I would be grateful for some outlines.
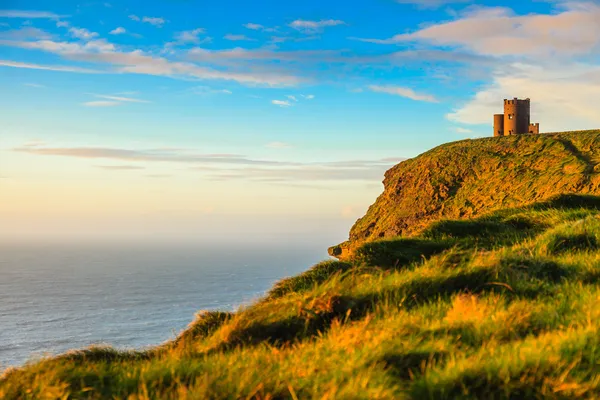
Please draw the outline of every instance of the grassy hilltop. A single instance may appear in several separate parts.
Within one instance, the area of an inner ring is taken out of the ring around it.
[[[600,161],[600,131],[568,134],[497,138],[450,143],[396,166],[386,174],[386,191],[352,230],[350,242],[331,251],[344,251],[343,261],[323,261],[299,276],[281,281],[261,300],[234,313],[204,312],[177,339],[144,352],[121,352],[106,348],[89,348],[38,362],[5,373],[0,380],[0,399],[50,398],[189,399],[341,399],[558,398],[600,398],[600,196],[600,177],[595,164]]]

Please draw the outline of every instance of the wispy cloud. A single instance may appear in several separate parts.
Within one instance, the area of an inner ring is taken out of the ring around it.
[[[142,166],[128,165],[100,165],[95,167],[107,170],[142,170],[146,168]]]
[[[303,81],[300,77],[279,71],[242,71],[233,66],[231,70],[216,69],[187,62],[171,61],[165,58],[147,54],[140,50],[128,51],[122,51],[115,45],[103,39],[96,39],[84,43],[72,42],[58,42],[50,40],[26,41],[16,41],[0,40],[0,45],[17,47],[34,50],[39,50],[57,54],[67,59],[89,63],[106,64],[114,68],[104,72],[121,73],[131,73],[162,76],[167,76],[175,78],[191,78],[209,80],[229,80],[248,85],[279,86],[293,86]]]
[[[109,95],[93,94],[95,97],[120,102],[142,103],[150,103],[150,101],[135,98],[118,96]]]
[[[210,41],[210,38],[200,38],[200,35],[202,35],[206,32],[204,28],[196,28],[196,29],[178,32],[174,36],[175,44],[186,44],[190,43],[195,44],[199,44],[205,42]]]
[[[74,67],[70,66],[52,65],[44,65],[27,63],[17,62],[6,60],[0,60],[0,67],[9,67],[18,68],[33,69],[54,71],[65,72],[90,73],[100,73],[100,71],[84,68]]]
[[[248,23],[243,25],[244,27],[248,29],[253,30],[268,32],[274,32],[278,29],[274,27],[267,27],[263,25],[254,23]]]
[[[272,100],[271,104],[285,108],[290,107],[293,105],[289,102],[291,101],[283,100]]]
[[[226,180],[246,180],[274,184],[282,184],[298,182],[312,182],[316,181],[329,182],[342,182],[355,181],[378,182],[388,168],[403,159],[391,158],[371,160],[352,160],[328,162],[318,162],[306,163],[257,159],[235,154],[194,154],[187,151],[167,150],[135,150],[116,148],[78,147],[72,148],[34,147],[22,146],[14,149],[14,151],[41,156],[55,156],[72,157],[84,159],[101,159],[131,162],[156,162],[161,163],[168,162],[188,164],[190,168],[204,174],[210,179],[219,181]],[[106,168],[120,169],[122,165],[131,170],[130,164],[125,165],[121,164]],[[277,144],[274,148],[284,148],[282,144]]]
[[[292,95],[286,95],[287,98],[295,102],[298,102],[298,100],[296,96]]]
[[[196,86],[189,89],[189,90],[195,94],[201,95],[218,94],[225,94],[229,95],[233,92],[227,89],[216,89],[206,86]]]
[[[33,27],[27,26],[18,29],[14,29],[0,32],[0,38],[3,39],[17,40],[40,39],[52,39],[53,35],[41,29]]]
[[[25,86],[36,88],[44,88],[47,86],[35,83],[24,83],[24,87]]]
[[[231,41],[254,41],[257,39],[250,38],[245,35],[239,34],[228,34],[224,36],[224,39]]]
[[[132,14],[128,16],[132,21],[147,23],[157,27],[160,28],[167,22],[164,18],[160,17],[150,17],[146,16],[140,17],[134,14]]]
[[[275,166],[296,165],[296,163],[276,161],[253,159],[241,155],[231,154],[189,154],[186,152],[175,150],[135,150],[116,148],[84,147],[64,148],[40,147],[29,147],[24,146],[13,149],[15,151],[39,155],[72,157],[88,159],[108,159],[126,161],[171,162],[197,164],[220,164],[243,165],[256,165]]]
[[[81,104],[87,107],[112,107],[117,106],[123,104],[122,102],[116,101],[88,101]]]
[[[166,20],[160,17],[148,17],[144,16],[141,21],[155,26],[160,28],[161,27],[165,24]]]
[[[422,101],[435,103],[439,101],[433,96],[425,94],[420,94],[409,88],[397,86],[392,86],[390,85],[386,86],[372,85],[368,87],[372,92],[386,93],[392,95],[408,98],[417,101]]]
[[[52,12],[41,11],[19,10],[0,10],[0,17],[9,18],[37,19],[57,19],[62,17]]]
[[[288,25],[292,28],[305,33],[311,33],[320,31],[325,28],[328,27],[343,25],[346,23],[340,20],[332,20],[334,19],[316,21],[304,20],[299,19],[292,22]]]
[[[118,35],[126,33],[126,29],[122,27],[118,27],[109,32],[112,35]]]
[[[73,27],[69,29],[69,31],[73,37],[84,40],[90,40],[98,36],[98,33],[94,32],[92,32],[84,28],[77,28]]]

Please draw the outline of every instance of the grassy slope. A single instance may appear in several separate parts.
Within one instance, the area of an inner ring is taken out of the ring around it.
[[[261,300],[235,313],[204,312],[174,341],[145,352],[120,352],[105,348],[93,348],[34,363],[7,373],[0,379],[0,398],[174,398],[204,399],[237,398],[275,399],[290,398],[385,398],[551,398],[600,398],[600,197],[581,195],[563,195],[516,208],[504,208],[467,220],[439,219],[419,228],[419,234],[376,241],[358,246],[351,260],[322,262],[301,275],[280,282]]]

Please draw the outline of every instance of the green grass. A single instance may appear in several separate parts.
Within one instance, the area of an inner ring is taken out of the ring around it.
[[[538,398],[559,399],[600,398],[600,197],[568,195],[518,208],[506,208],[469,220],[441,220],[428,225],[413,237],[382,240],[360,247],[352,260],[322,262],[301,275],[280,281],[264,298],[233,313],[203,312],[175,340],[143,352],[124,352],[96,347],[29,363],[23,368],[6,371],[0,381],[1,399],[247,399],[449,399],[460,398],[509,399]]]

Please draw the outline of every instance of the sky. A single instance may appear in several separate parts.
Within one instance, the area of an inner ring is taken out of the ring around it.
[[[0,240],[92,239],[202,241],[317,241],[327,246],[345,239],[350,228],[382,191],[383,174],[390,167],[442,143],[492,135],[492,114],[502,112],[503,98],[532,98],[532,121],[540,122],[542,132],[598,128],[600,124],[600,1],[574,1],[364,0],[249,1],[235,0],[77,1],[3,0],[0,9]]]

